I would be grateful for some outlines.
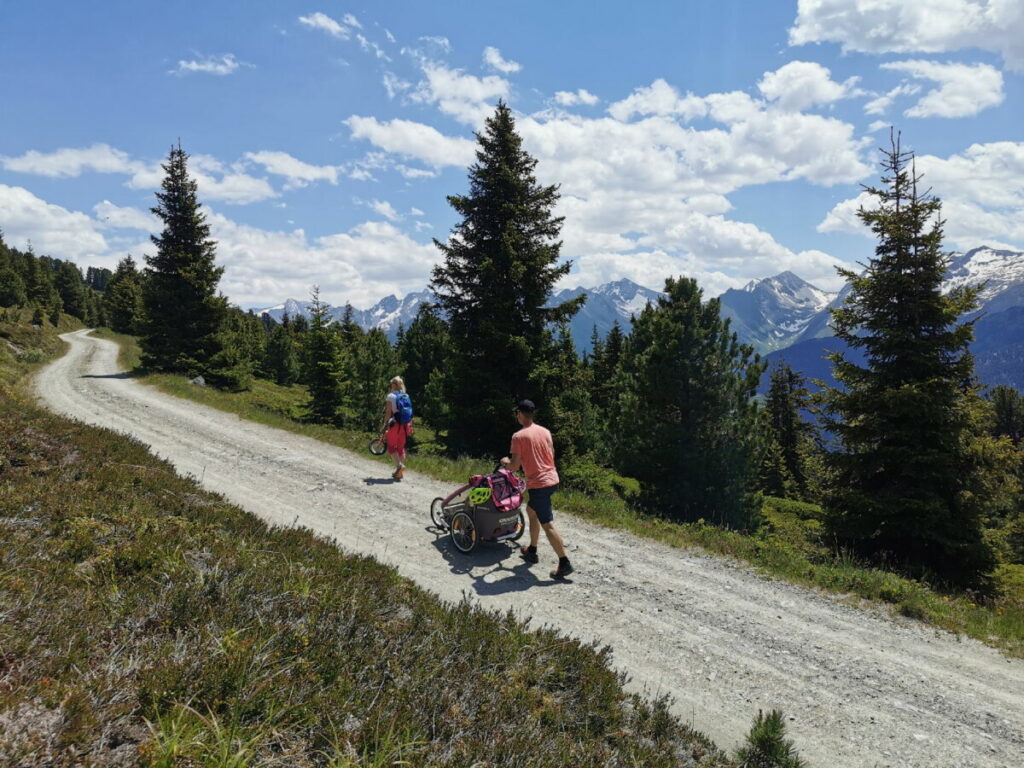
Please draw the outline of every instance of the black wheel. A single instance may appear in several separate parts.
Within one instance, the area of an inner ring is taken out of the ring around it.
[[[443,498],[439,497],[432,501],[430,510],[431,518],[435,526],[440,529],[445,530],[449,527],[448,526],[444,518],[443,509]]]
[[[369,444],[369,449],[370,453],[376,456],[383,455],[386,451],[386,441],[382,438],[374,438]]]
[[[513,541],[518,541],[523,535],[526,529],[526,523],[524,515],[521,509],[518,514],[519,515],[518,526],[518,530],[516,534],[510,539]]]
[[[473,550],[477,542],[477,534],[473,520],[466,512],[458,512],[453,517],[451,522],[450,531],[451,538],[453,543],[458,550],[464,553],[468,553]]]

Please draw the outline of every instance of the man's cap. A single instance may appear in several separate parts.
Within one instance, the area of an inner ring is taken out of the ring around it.
[[[536,411],[536,406],[532,400],[525,399],[520,401],[517,405],[515,410],[525,413],[532,413]]]

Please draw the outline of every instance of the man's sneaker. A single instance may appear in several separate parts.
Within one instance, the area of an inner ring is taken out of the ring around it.
[[[558,580],[564,579],[575,570],[567,558],[563,560],[560,560],[558,567],[550,573],[551,578]]]
[[[520,555],[526,562],[534,564],[540,561],[536,549],[526,546],[522,546],[520,549]]]

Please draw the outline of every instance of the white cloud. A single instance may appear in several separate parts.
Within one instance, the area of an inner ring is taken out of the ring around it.
[[[944,229],[947,243],[957,248],[968,249],[984,244],[1009,243],[1018,248],[1024,245],[1024,142],[995,142],[971,145],[962,153],[943,158],[932,155],[921,155],[916,158],[916,170],[923,175],[923,182],[943,203],[942,215],[946,221]],[[873,236],[856,217],[858,206],[871,206],[874,199],[863,193],[856,198],[844,201],[835,206],[818,226],[818,230],[824,232],[845,232]]]
[[[596,104],[599,100],[597,96],[584,89],[579,89],[575,92],[567,91],[557,91],[554,96],[556,102],[563,106],[569,107],[581,104],[592,106]]]
[[[382,80],[389,98],[394,100],[394,97],[411,88],[412,84],[402,79],[394,73],[390,72],[385,72]]]
[[[368,40],[365,36],[357,32],[356,37],[362,49],[366,52],[372,52],[379,59],[389,62],[393,61],[380,46],[375,42]]]
[[[772,72],[766,72],[757,87],[768,101],[774,103],[784,110],[802,111],[814,106],[826,104],[863,93],[856,87],[859,77],[852,77],[841,83],[832,80],[830,70],[817,62],[793,61]]]
[[[402,217],[389,202],[374,199],[368,203],[369,207],[377,213],[383,216],[390,221],[395,222],[399,221]]]
[[[0,157],[4,170],[54,177],[76,177],[86,170],[102,173],[134,173],[142,168],[142,164],[132,160],[127,153],[104,144],[95,144],[86,148],[62,148],[50,153],[43,153],[33,149],[18,157]]]
[[[397,119],[381,123],[375,118],[354,115],[342,122],[350,128],[353,139],[365,139],[386,152],[420,160],[436,168],[448,166],[468,166],[474,159],[475,145],[469,139],[445,136],[432,127],[421,123]]]
[[[451,52],[452,48],[450,41],[447,37],[439,36],[420,36],[419,41],[427,43],[429,47],[433,47],[441,52],[446,53]]]
[[[888,128],[892,125],[888,122],[883,120],[878,120],[871,123],[868,128],[868,133],[874,133],[880,130],[886,128]]]
[[[25,188],[0,184],[0,221],[3,225],[4,239],[11,245],[24,249],[29,241],[37,253],[74,261],[81,266],[86,266],[85,261],[92,263],[101,261],[97,257],[108,251],[108,243],[100,232],[97,222],[84,213],[69,210],[41,199]],[[95,266],[105,266],[97,262]]]
[[[707,113],[707,106],[703,99],[688,93],[681,98],[678,91],[663,79],[659,78],[647,87],[638,88],[628,97],[611,105],[608,110],[612,117],[624,122],[630,120],[633,115],[678,116],[686,121],[704,117]]]
[[[350,13],[348,13],[343,16],[343,22],[349,26],[355,28],[362,29],[361,23],[357,20],[355,16]]]
[[[220,287],[235,303],[277,302],[287,297],[306,299],[313,284],[321,285],[321,298],[335,305],[351,302],[355,307],[368,307],[388,294],[402,295],[421,288],[429,281],[430,271],[438,256],[434,245],[417,242],[388,222],[365,222],[346,232],[311,239],[300,229],[289,232],[266,230],[235,222],[213,211],[207,213],[212,235],[217,241],[217,259],[226,268]]]
[[[340,173],[342,169],[338,166],[327,165],[323,166],[312,165],[299,160],[287,153],[276,151],[247,152],[244,157],[249,161],[262,165],[268,173],[281,176],[287,179],[285,189],[304,187],[311,182],[320,181],[327,181],[332,184],[336,184]]]
[[[143,211],[137,208],[118,206],[105,199],[93,207],[97,220],[97,225],[105,229],[132,229],[150,232],[158,232],[161,228],[161,223],[157,217],[147,211]]]
[[[341,23],[321,12],[317,12],[306,16],[300,16],[298,20],[301,24],[314,29],[319,29],[339,39],[346,40],[350,39],[351,35],[351,29],[347,26]]]
[[[795,45],[825,42],[839,43],[844,50],[871,53],[939,53],[971,48],[978,48],[1000,54],[1009,68],[1024,72],[1024,4],[1017,0],[932,0],[928,2],[908,2],[904,0],[798,0],[798,12],[794,27],[790,29],[790,44]]]
[[[420,217],[425,215],[424,211],[416,207],[411,207],[409,213],[409,215]]]
[[[481,125],[486,117],[493,111],[493,102],[499,99],[508,99],[510,83],[499,76],[493,75],[482,77],[466,74],[462,70],[450,68],[441,63],[423,60],[420,65],[426,78],[409,97],[415,102],[436,104],[441,112],[453,116],[456,120],[475,126]]]
[[[211,55],[191,60],[179,60],[176,69],[169,70],[169,74],[181,75],[191,73],[202,73],[223,76],[233,74],[240,66],[252,67],[253,65],[238,61],[232,53],[217,55]]]
[[[883,69],[904,72],[916,79],[934,81],[940,86],[930,91],[914,106],[903,113],[908,117],[936,117],[955,118],[975,115],[985,109],[1002,103],[1004,99],[1002,73],[987,64],[968,65],[957,63],[941,63],[923,60],[910,60],[881,64]]]
[[[517,72],[521,70],[521,65],[517,62],[510,60],[505,60],[501,55],[500,51],[495,47],[489,46],[484,49],[483,56],[484,63],[497,71],[507,74]]]
[[[912,84],[904,83],[877,97],[867,102],[864,108],[865,113],[869,115],[880,115],[885,113],[899,96],[908,95],[914,95],[920,91],[920,86]]]

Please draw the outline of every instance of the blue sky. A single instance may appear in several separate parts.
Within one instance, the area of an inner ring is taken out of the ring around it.
[[[167,148],[179,138],[190,155],[226,271],[221,289],[244,307],[306,297],[314,282],[330,302],[367,306],[385,295],[422,289],[438,256],[430,238],[446,238],[455,219],[444,195],[464,192],[473,132],[501,97],[511,105],[542,182],[562,184],[563,254],[575,263],[566,285],[591,285],[625,276],[655,288],[672,273],[696,276],[711,294],[788,268],[824,288],[835,288],[834,264],[866,259],[873,248],[854,218],[860,184],[876,179],[877,150],[895,124],[919,157],[918,167],[945,203],[949,247],[1024,246],[1024,3],[1004,0],[944,0],[940,3],[850,0],[595,3],[589,2],[396,2],[361,5],[333,2],[9,2],[0,2],[0,100],[0,224],[9,243],[89,265],[112,266],[128,252],[140,259],[148,251],[149,210]]]

